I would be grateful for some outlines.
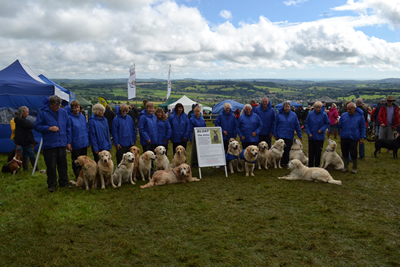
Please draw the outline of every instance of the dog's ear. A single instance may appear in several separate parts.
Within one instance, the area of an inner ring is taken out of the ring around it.
[[[155,148],[154,151],[154,153],[157,153],[157,148]]]
[[[143,155],[143,159],[148,160],[149,160],[149,156],[148,153],[144,153]]]
[[[186,150],[183,146],[182,148],[183,154],[186,154]]]
[[[187,168],[188,170],[187,176],[190,177],[191,177],[191,168],[188,164]]]

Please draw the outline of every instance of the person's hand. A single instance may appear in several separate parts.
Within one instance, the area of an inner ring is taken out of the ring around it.
[[[381,124],[380,125],[380,126],[385,127],[385,124],[383,123]]]
[[[67,150],[72,151],[72,147],[71,144],[68,143],[66,147]]]
[[[339,124],[339,120],[337,120],[335,124]]]
[[[298,138],[302,141],[304,140],[302,138]]]
[[[167,142],[167,140],[164,140],[165,145]]]
[[[150,144],[151,142],[150,138],[148,141],[147,139],[147,143]]]
[[[243,136],[242,135],[241,140],[245,140],[245,136]]]
[[[116,147],[117,151],[121,148],[121,145],[119,143]]]
[[[309,137],[312,138],[314,136],[311,134],[309,134]]]
[[[360,139],[359,142],[360,145],[364,143],[364,139]]]
[[[100,152],[98,151],[93,152],[96,154],[97,154]]]
[[[223,131],[223,135],[226,135],[224,136],[228,135],[228,132],[227,131]]]
[[[254,137],[258,134],[255,132],[254,132],[250,135],[253,137]]]
[[[278,137],[276,136],[274,136],[275,140],[278,140]]]
[[[184,143],[185,142],[188,140],[185,138],[182,139]]]
[[[50,128],[49,126],[49,131],[56,132],[60,131],[58,130],[60,129],[56,126],[51,126]]]
[[[269,136],[269,138],[272,138],[273,134],[274,133],[270,133]]]
[[[319,129],[317,133],[319,134],[322,133],[321,129],[320,131]]]

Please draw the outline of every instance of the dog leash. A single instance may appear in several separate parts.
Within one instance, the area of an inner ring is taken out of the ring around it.
[[[180,180],[173,169],[171,169],[171,170],[175,176],[177,180]]]

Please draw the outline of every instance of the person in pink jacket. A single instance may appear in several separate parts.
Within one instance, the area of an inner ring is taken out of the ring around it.
[[[336,104],[334,103],[332,103],[332,107],[329,110],[328,115],[330,122],[330,126],[328,131],[328,135],[327,137],[329,138],[331,132],[333,131],[334,135],[334,138],[337,139],[337,132],[336,127],[335,125],[337,120],[339,116],[339,115]]]

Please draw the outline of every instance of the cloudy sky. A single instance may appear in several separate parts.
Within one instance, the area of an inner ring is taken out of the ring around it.
[[[17,59],[30,66],[34,72],[52,78],[128,78],[131,64],[136,63],[137,78],[167,78],[168,64],[172,65],[171,77],[175,79],[186,78],[214,79],[249,78],[318,79],[367,79],[400,78],[400,0],[251,0],[243,1],[219,0],[45,0],[0,1],[0,69],[5,68]]]

